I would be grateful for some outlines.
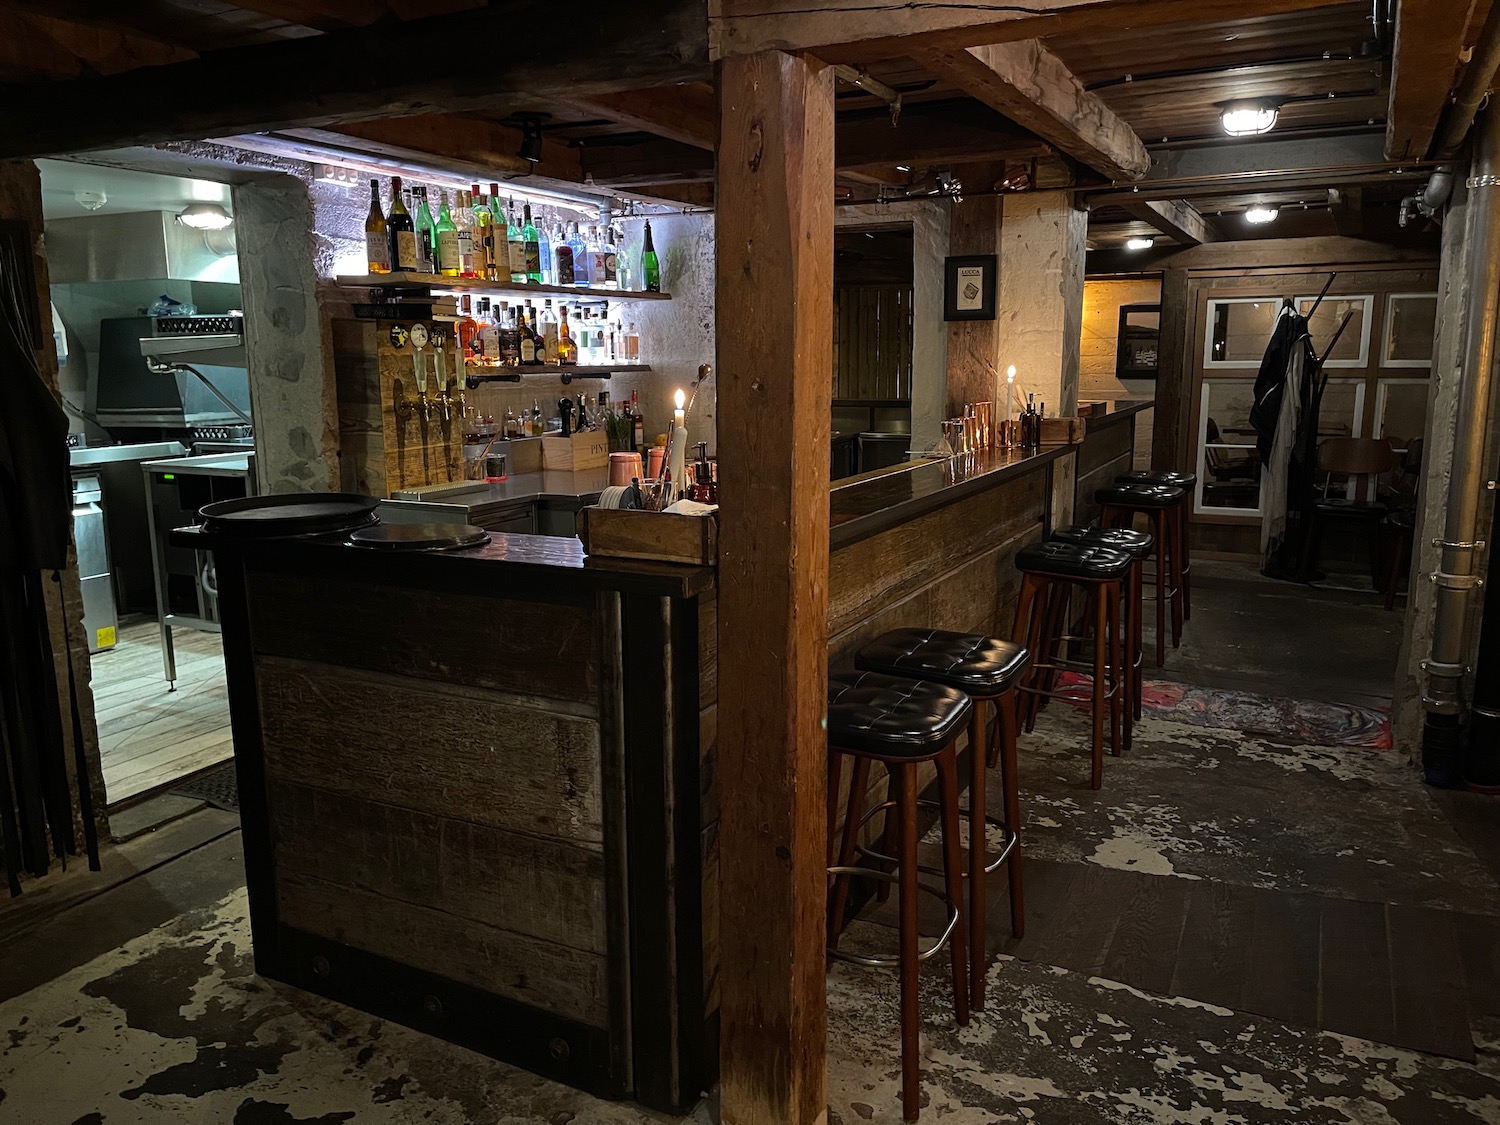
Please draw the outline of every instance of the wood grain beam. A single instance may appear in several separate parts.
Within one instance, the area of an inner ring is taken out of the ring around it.
[[[1421,159],[1426,156],[1465,55],[1490,8],[1490,0],[1401,0],[1396,17],[1384,153],[1391,160]]]
[[[352,121],[482,109],[521,95],[543,99],[556,95],[591,97],[650,84],[699,79],[707,76],[707,43],[701,6],[690,0],[662,0],[648,17],[614,0],[579,0],[570,8],[571,28],[567,51],[509,53],[502,66],[482,69],[416,65],[414,60],[446,58],[462,43],[498,41],[519,26],[546,26],[557,11],[547,0],[515,0],[511,3],[402,23],[383,23],[316,36],[212,52],[198,59],[64,83],[11,83],[0,87],[0,158],[32,157]]]
[[[688,83],[680,85],[622,92],[595,99],[563,99],[563,104],[631,128],[637,129],[677,142],[712,151],[716,145],[718,127],[716,97],[713,86],[707,83]]]
[[[341,136],[357,139],[363,151],[400,157],[422,152],[461,164],[481,180],[500,175],[520,175],[532,170],[547,177],[578,182],[584,179],[578,150],[543,134],[542,160],[535,167],[515,156],[522,141],[522,131],[479,116],[438,114],[403,119],[343,123],[334,131],[290,129],[289,134],[315,140]]]
[[[1212,224],[1188,200],[1143,200],[1137,203],[1128,203],[1123,206],[1129,213],[1170,237],[1183,246],[1190,246],[1217,241],[1220,236]]]
[[[757,468],[727,476],[721,492],[719,614],[719,785],[725,795],[720,821],[721,1118],[730,1125],[820,1125],[827,1120],[825,953],[828,617],[833,258],[834,91],[832,71],[805,57],[769,52],[721,64],[716,288],[719,415],[719,453],[724,463]]]
[[[0,73],[17,80],[64,79],[114,75],[140,67],[155,67],[192,60],[197,56],[190,48],[124,27],[105,23],[77,21],[38,11],[12,8],[5,11],[6,34],[0,36]]]
[[[940,0],[841,0],[837,3],[812,4],[805,0],[709,0],[709,33],[712,56],[719,58],[765,50],[810,51],[831,62],[887,58],[927,49],[951,49],[1082,32],[1107,36],[1114,32],[1182,23],[1204,23],[1246,19],[1327,6],[1328,0],[1022,0],[1010,3],[947,3]]]
[[[1150,169],[1151,159],[1139,137],[1097,95],[1090,93],[1058,57],[1047,50],[1039,40],[920,52],[914,57],[925,68],[1112,180],[1136,180]]]

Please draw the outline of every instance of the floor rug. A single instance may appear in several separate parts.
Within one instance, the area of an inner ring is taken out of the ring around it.
[[[1340,704],[1305,701],[1263,696],[1251,693],[1192,686],[1170,681],[1146,680],[1144,685],[1143,710],[1146,715],[1164,720],[1209,728],[1240,731],[1310,745],[1388,750],[1392,747],[1390,714],[1387,710]],[[1091,695],[1091,676],[1065,672],[1059,686],[1064,698],[1078,706],[1087,706]]]

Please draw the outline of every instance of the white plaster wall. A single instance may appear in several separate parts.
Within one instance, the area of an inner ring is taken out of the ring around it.
[[[845,205],[835,208],[835,228],[891,226],[910,226],[913,233],[913,364],[911,416],[913,449],[930,449],[937,445],[946,411],[947,360],[947,326],[942,318],[943,306],[944,262],[949,246],[949,210],[945,201],[906,201],[897,203]]]
[[[1087,214],[1075,207],[1068,192],[1052,191],[1015,194],[1005,197],[1000,235],[998,315],[1001,345],[1001,371],[1013,363],[1018,369],[1017,386],[1046,404],[1048,416],[1070,415],[1076,411],[1079,381],[1079,349],[1082,326],[1083,282],[1086,247]]]

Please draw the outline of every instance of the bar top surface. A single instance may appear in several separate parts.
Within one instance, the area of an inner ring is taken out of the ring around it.
[[[1088,432],[1102,429],[1121,422],[1155,405],[1153,399],[1118,399],[1104,401],[1105,411],[1085,417],[1085,427]]]
[[[835,485],[831,491],[831,546],[836,549],[908,521],[974,493],[1042,469],[1060,457],[1073,453],[1074,445],[1058,445],[1031,451],[998,451],[973,457],[934,459],[911,463],[874,477]]]

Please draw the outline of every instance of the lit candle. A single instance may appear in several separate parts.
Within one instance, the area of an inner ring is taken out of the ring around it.
[[[684,390],[678,389],[675,394],[674,426],[670,444],[669,468],[673,498],[684,489],[685,455],[688,437],[685,422],[685,408],[686,396]]]

